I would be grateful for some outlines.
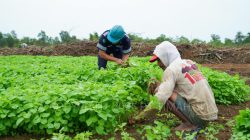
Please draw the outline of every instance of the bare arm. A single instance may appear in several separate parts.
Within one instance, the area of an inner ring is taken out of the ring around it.
[[[116,58],[105,53],[107,52],[100,50],[99,51],[99,56],[108,61],[112,61],[117,63],[118,64],[122,64],[123,62],[123,60]]]
[[[128,59],[129,57],[129,54],[124,54],[122,58],[122,59],[125,63]]]

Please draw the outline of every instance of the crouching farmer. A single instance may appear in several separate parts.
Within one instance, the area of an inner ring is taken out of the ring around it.
[[[131,45],[129,37],[126,34],[122,26],[118,25],[115,25],[112,29],[105,31],[101,36],[97,45],[98,51],[98,68],[101,69],[101,68],[106,69],[107,61],[112,61],[118,64],[118,65],[122,65],[126,64],[129,58],[129,54],[131,51]]]
[[[151,62],[157,61],[159,67],[163,69],[164,71],[162,82],[156,90],[155,96],[156,96],[160,104],[160,107],[155,107],[155,103],[151,101],[147,107],[137,116],[134,119],[135,122],[146,118],[156,113],[157,113],[164,105],[166,109],[174,114],[182,121],[182,124],[176,127],[176,130],[184,130],[189,131],[194,130],[198,128],[202,128],[206,127],[207,122],[212,120],[216,120],[218,111],[215,101],[213,93],[207,81],[199,70],[195,63],[190,60],[181,59],[181,57],[176,47],[168,41],[164,41],[156,47],[153,53],[154,54],[150,61]]]

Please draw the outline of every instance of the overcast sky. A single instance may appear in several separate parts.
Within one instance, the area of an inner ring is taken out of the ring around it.
[[[89,33],[97,32],[100,34],[105,30],[110,28],[114,25],[118,24],[122,25],[127,33],[135,33],[144,37],[154,38],[162,34],[172,37],[180,36],[182,35],[191,39],[198,38],[204,40],[210,40],[210,34],[217,34],[224,38],[234,38],[236,32],[240,31],[245,34],[250,32],[250,0],[0,0],[0,31],[6,33],[15,30],[19,38],[24,36],[35,37],[42,29],[50,36],[56,37],[61,30],[69,31],[71,35],[75,35],[79,38],[88,38]]]

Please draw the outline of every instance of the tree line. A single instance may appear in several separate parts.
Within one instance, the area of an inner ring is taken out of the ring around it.
[[[62,31],[59,33],[59,37],[54,37],[54,38],[49,36],[43,31],[39,32],[36,38],[24,37],[20,39],[18,38],[16,32],[14,31],[9,32],[11,33],[4,33],[0,32],[0,48],[7,47],[13,48],[14,47],[21,47],[23,43],[24,44],[29,45],[34,45],[43,47],[44,46],[51,46],[61,44],[66,44],[79,42],[83,40],[98,41],[99,37],[98,33],[96,32],[89,34],[89,35],[88,39],[78,39],[76,36],[72,35],[67,31]],[[187,44],[194,45],[203,44],[210,45],[214,47],[222,47],[241,46],[243,45],[250,46],[250,33],[244,34],[242,32],[238,32],[235,36],[235,38],[233,39],[225,38],[223,42],[219,35],[213,34],[211,36],[211,40],[207,42],[202,40],[198,39],[189,40],[189,39],[183,36],[174,38],[168,37],[166,35],[162,34],[160,36],[153,39],[151,38],[144,38],[139,35],[131,33],[127,34],[133,42],[141,42],[146,43],[157,44],[161,42],[166,40],[169,41],[179,44]]]

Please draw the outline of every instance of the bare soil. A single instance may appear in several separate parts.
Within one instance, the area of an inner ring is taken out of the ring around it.
[[[220,64],[228,63],[239,64],[245,64],[250,63],[250,46],[246,47],[224,48],[214,48],[210,46],[200,45],[192,45],[194,46],[188,45],[176,44],[179,51],[184,59],[191,59],[199,63]],[[98,51],[96,46],[97,42],[85,41],[80,42],[72,44],[67,44],[59,45],[52,47],[46,47],[30,46],[27,48],[0,48],[0,55],[38,55],[57,56],[61,55],[80,56],[87,56],[85,55],[96,56]],[[155,44],[137,43],[132,43],[132,49],[131,56],[151,56],[156,45]]]

